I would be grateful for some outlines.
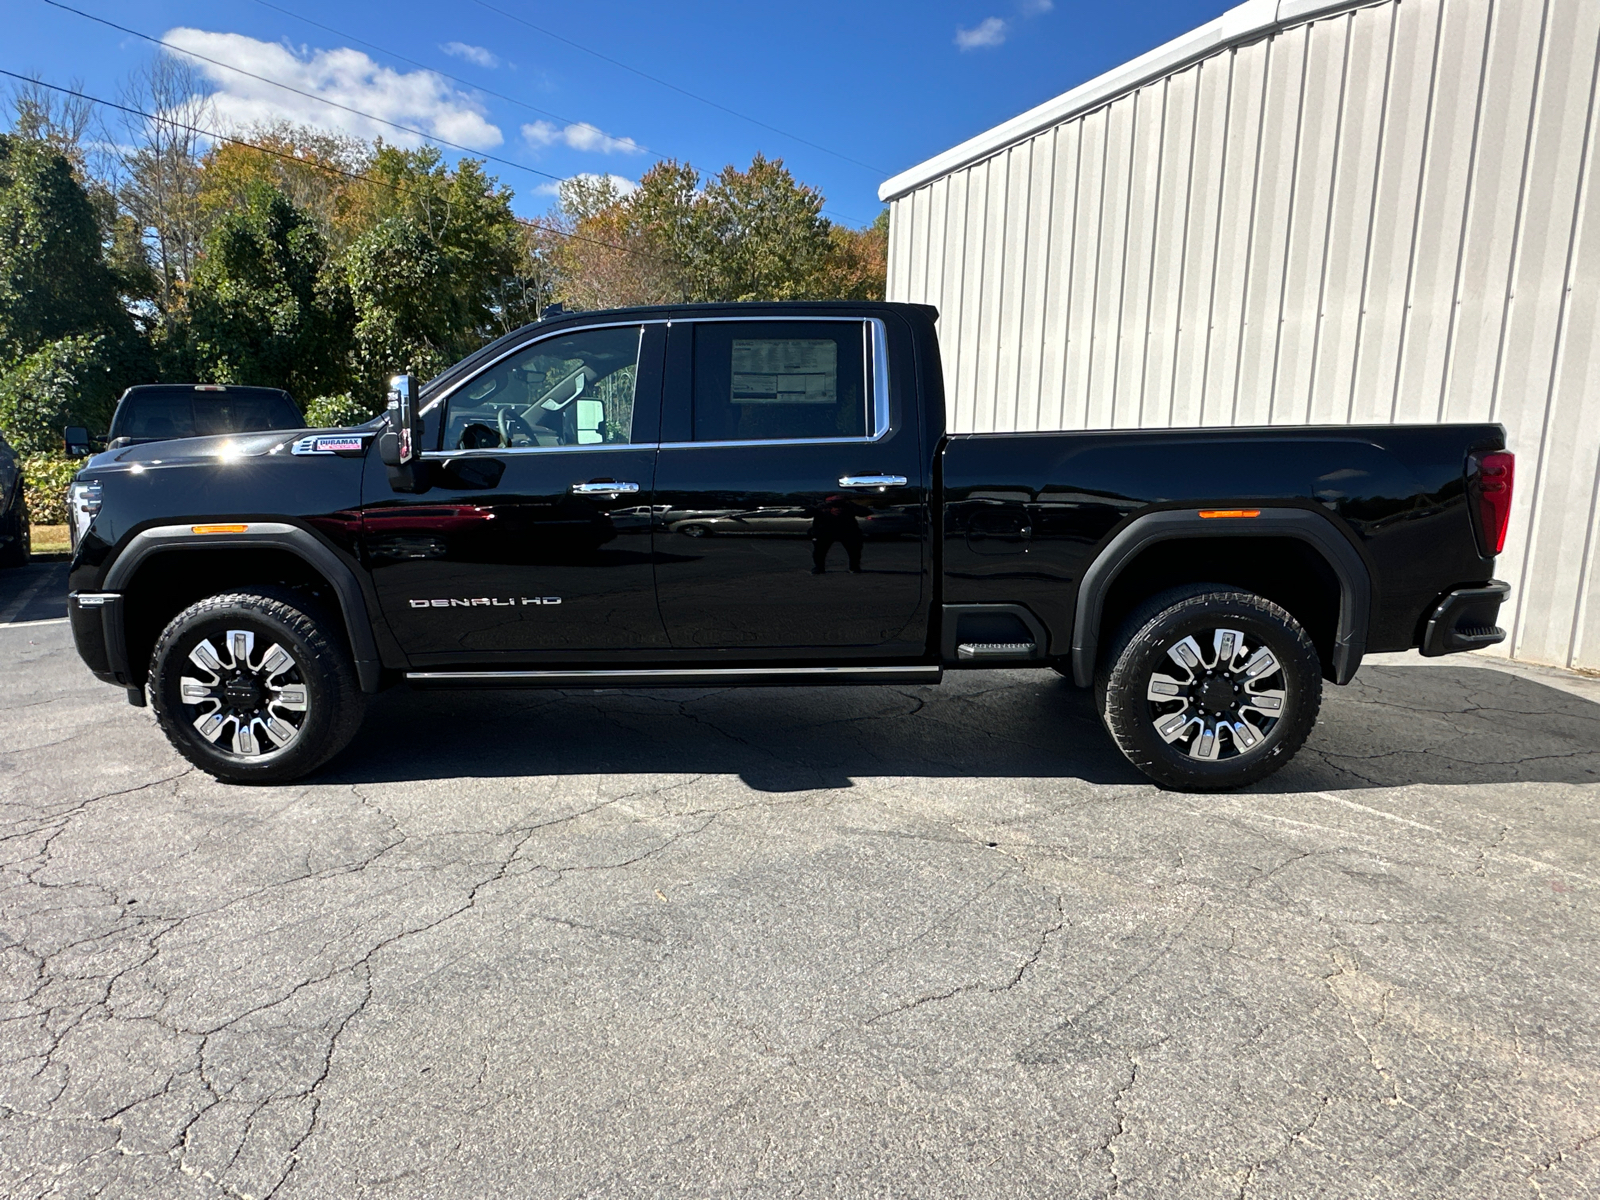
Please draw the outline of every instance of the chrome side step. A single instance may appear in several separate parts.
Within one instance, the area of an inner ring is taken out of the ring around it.
[[[748,685],[809,685],[900,682],[937,683],[943,675],[940,665],[894,666],[753,667],[688,669],[665,668],[637,669],[551,670],[451,670],[407,672],[406,681],[416,684],[442,686],[482,686],[539,687],[696,686],[734,683]]]
[[[985,658],[1031,658],[1038,647],[1035,642],[1008,642],[1006,643],[963,643],[958,646],[957,653],[959,659],[966,660]]]

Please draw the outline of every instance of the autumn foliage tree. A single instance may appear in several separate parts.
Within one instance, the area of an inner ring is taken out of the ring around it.
[[[529,221],[514,216],[511,191],[470,157],[448,165],[434,148],[411,149],[280,123],[211,136],[219,122],[194,68],[163,57],[130,79],[121,130],[92,130],[88,111],[35,84],[14,89],[12,134],[0,136],[0,427],[31,445],[58,444],[61,423],[104,425],[120,387],[156,378],[285,386],[317,413],[351,421],[379,409],[387,375],[406,368],[427,377],[495,338],[534,320],[552,299],[576,309],[700,301],[883,297],[887,220],[857,231],[828,219],[820,191],[796,180],[781,160],[762,157],[705,177],[687,162],[659,161],[635,186],[610,175],[567,179],[551,214]]]
[[[702,187],[699,174],[690,165],[664,160],[645,174],[636,189],[625,193],[607,178],[569,180],[562,188],[558,217],[550,224],[548,244],[556,267],[555,291],[571,306],[587,308],[651,303],[849,298],[882,299],[886,255],[886,220],[860,232],[835,224],[822,214],[823,196],[813,188],[797,182],[781,161],[757,155],[746,171],[728,165]]]

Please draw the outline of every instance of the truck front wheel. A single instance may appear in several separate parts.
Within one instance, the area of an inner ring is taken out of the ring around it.
[[[1321,673],[1317,651],[1299,623],[1283,608],[1255,594],[1219,585],[1193,585],[1154,596],[1129,617],[1107,654],[1096,682],[1097,701],[1106,728],[1129,761],[1163,787],[1186,791],[1220,791],[1239,787],[1270,775],[1293,757],[1311,730],[1320,707]]]
[[[149,690],[153,711],[162,729],[179,753],[204,771],[225,782],[271,784],[300,778],[320,766],[350,742],[361,722],[365,701],[333,617],[291,589],[263,589],[222,594],[197,602],[174,617],[159,638],[152,655]]]

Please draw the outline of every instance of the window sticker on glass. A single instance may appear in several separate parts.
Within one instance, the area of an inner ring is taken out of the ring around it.
[[[736,405],[771,404],[801,404],[834,405],[836,401],[838,343],[833,339],[736,339],[732,340],[731,402]]]

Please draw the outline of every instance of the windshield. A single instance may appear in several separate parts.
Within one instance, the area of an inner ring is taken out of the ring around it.
[[[111,439],[124,438],[155,440],[302,428],[305,420],[286,393],[264,390],[216,392],[199,392],[191,387],[130,392],[118,406],[109,435]]]

